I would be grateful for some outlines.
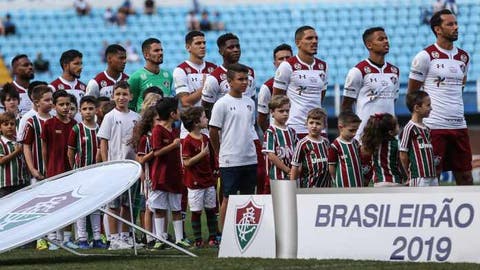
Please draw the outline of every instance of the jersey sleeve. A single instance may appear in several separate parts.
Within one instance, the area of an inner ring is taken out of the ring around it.
[[[136,150],[137,150],[137,154],[138,156],[142,156],[147,154],[147,138],[145,135],[141,137]]]
[[[6,155],[6,150],[3,143],[0,145],[0,157],[2,157]]]
[[[297,144],[294,151],[291,162],[291,165],[298,167],[300,167],[302,163],[303,157],[304,159],[304,154],[302,150],[301,144]]]
[[[281,63],[276,72],[275,75],[273,87],[276,88],[286,91],[290,82],[290,77],[293,70],[292,71],[291,65],[287,62],[285,61]]]
[[[402,131],[400,135],[399,150],[400,151],[404,152],[408,152],[409,151],[410,137],[410,129],[407,128]]]
[[[426,78],[429,69],[430,63],[430,57],[426,51],[420,51],[414,58],[412,62],[410,70],[409,79],[412,79],[417,81],[424,82]]]
[[[333,144],[331,144],[328,150],[328,164],[331,165],[336,165],[338,161],[338,151],[335,145]]]
[[[32,124],[31,121],[27,121],[25,125],[24,131],[22,137],[22,143],[29,145],[31,145],[33,142],[35,138],[34,137],[34,129]]]
[[[361,88],[363,83],[363,79],[361,71],[357,68],[355,67],[351,69],[350,70],[347,75],[344,86],[343,96],[348,97],[355,99],[357,99]]]
[[[265,153],[275,153],[275,136],[274,131],[270,128],[268,128],[265,132],[264,136],[264,140],[262,152]]]
[[[129,108],[132,109],[137,109],[137,104],[139,97],[140,94],[139,77],[136,72],[128,79],[128,83],[130,86],[130,91],[132,96],[132,100],[129,103]]]
[[[76,124],[71,130],[69,135],[67,144],[69,148],[76,150],[77,146],[76,141],[77,143],[78,132],[77,134],[78,127]]]
[[[202,100],[209,103],[215,103],[220,88],[219,84],[217,80],[214,76],[209,75],[206,79],[202,91]]]
[[[191,93],[193,89],[189,89],[188,86],[188,80],[187,75],[184,70],[178,67],[174,69],[173,74],[173,80],[174,90],[176,94],[185,93]]]
[[[100,139],[110,140],[111,136],[110,131],[112,130],[113,126],[113,114],[111,113],[107,113],[104,118],[98,132],[97,137],[102,138]]]
[[[268,104],[270,102],[271,98],[271,94],[269,89],[264,83],[260,88],[258,95],[258,100],[257,102],[258,106],[257,111],[260,113],[264,114],[268,114],[269,113],[269,109]]]
[[[97,99],[100,95],[99,88],[99,86],[96,80],[92,79],[88,82],[86,89],[86,95],[90,95],[96,97]]]
[[[209,125],[212,126],[222,129],[223,127],[224,119],[225,115],[223,103],[221,102],[216,102],[213,107],[210,120]]]
[[[183,140],[182,145],[182,157],[185,158],[190,158],[194,156],[195,156],[194,149],[193,150],[193,145],[190,139],[189,138],[191,137],[187,137]]]

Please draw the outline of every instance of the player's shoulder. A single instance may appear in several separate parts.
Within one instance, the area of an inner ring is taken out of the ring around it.
[[[466,65],[469,62],[470,58],[469,54],[464,50],[459,48],[457,48],[457,53],[454,57],[455,60],[461,61],[465,63]]]
[[[362,76],[363,77],[368,74],[373,73],[377,73],[378,71],[378,69],[372,65],[369,61],[365,60],[363,60],[356,64],[354,68],[358,69],[361,72]]]
[[[429,56],[430,60],[441,59],[449,59],[449,56],[440,50],[435,44],[432,44],[423,49],[423,51]]]
[[[314,62],[313,69],[316,70],[321,70],[326,71],[327,67],[327,63],[323,60],[318,58],[314,58]]]
[[[203,73],[207,73],[209,74],[214,71],[217,67],[217,65],[216,64],[211,62],[205,61],[205,67],[203,71],[201,72]]]
[[[124,81],[129,79],[129,75],[123,72],[122,71],[121,78],[121,79],[119,80]]]
[[[272,77],[265,82],[264,81],[264,85],[270,90],[271,94],[273,90],[274,78],[274,77]]]
[[[100,84],[101,81],[104,80],[108,79],[104,71],[103,71],[101,72],[100,72],[94,76],[95,77],[91,80],[93,80]]]
[[[226,80],[226,71],[220,66],[219,66],[213,70],[210,74],[213,78],[214,78],[219,82],[225,80]]]
[[[55,90],[59,89],[59,85],[62,85],[63,87],[63,84],[61,80],[59,79],[61,78],[57,78],[51,82],[50,83],[49,85],[53,87],[54,89],[55,87]]]
[[[388,62],[387,61],[386,66],[384,70],[384,73],[392,73],[398,75],[399,75],[399,68],[396,66]]]

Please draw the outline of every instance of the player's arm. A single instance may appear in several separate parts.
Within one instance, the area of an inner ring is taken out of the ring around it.
[[[162,147],[158,149],[154,150],[154,156],[157,157],[165,154],[179,147],[180,147],[180,140],[179,138],[175,138],[173,142],[168,145],[164,147]]]
[[[101,138],[100,141],[100,150],[101,158],[102,162],[104,162],[108,160],[108,140],[103,138]]]
[[[212,146],[212,148],[216,156],[218,156],[220,147],[219,134],[219,133],[221,129],[215,126],[210,126],[209,129],[209,134],[210,142]]]
[[[137,161],[142,164],[144,164],[148,162],[149,161],[154,158],[154,151],[150,151],[148,154],[140,155],[137,154]]]
[[[201,161],[204,157],[208,155],[209,151],[209,147],[207,143],[207,145],[203,145],[202,143],[201,151],[197,154],[192,157],[188,156],[182,156],[184,162],[184,166],[186,167],[190,167],[196,164]]]
[[[217,79],[213,76],[210,75],[206,77],[203,87],[202,92],[202,105],[205,109],[206,117],[211,120],[211,115],[213,107],[214,104],[217,98],[217,94],[220,90],[219,81],[218,83]]]
[[[409,165],[410,163],[408,153],[409,152],[399,151],[399,155],[401,164],[405,172],[407,172],[407,176],[409,177]]]
[[[257,124],[259,125],[263,132],[264,132],[268,129],[269,123],[269,109],[268,104],[271,99],[271,96],[269,88],[264,83],[260,88],[258,95],[257,110]]]
[[[300,176],[301,174],[301,167],[299,166],[292,165],[290,171],[289,176],[290,174],[290,180],[296,181]]]
[[[363,77],[361,72],[358,68],[354,67],[354,68],[350,69],[347,75],[344,85],[343,95],[343,99],[341,105],[341,112],[349,111],[353,111],[353,106],[357,100],[359,93],[363,83]]]
[[[414,58],[411,65],[408,84],[407,89],[407,93],[412,93],[421,90],[424,84],[427,75],[429,70],[430,62],[430,57],[426,51],[420,51]]]
[[[95,97],[98,98],[100,93],[99,92],[99,86],[97,82],[93,79],[91,79],[88,83],[86,89],[86,95],[90,95]]]
[[[130,92],[132,96],[132,100],[129,103],[129,109],[134,110],[132,111],[137,111],[137,104],[140,93],[139,82],[139,78],[136,74],[132,74],[132,76],[128,78],[128,83],[130,86]]]
[[[75,157],[76,149],[69,146],[67,151],[67,155],[70,167],[71,168],[73,169],[75,164],[74,165],[75,161]]]
[[[5,153],[0,153],[0,165],[3,165],[9,162],[17,156],[22,152],[22,148],[21,144],[16,143],[15,145],[15,149],[12,153],[5,155]]]
[[[100,148],[97,148],[96,156],[95,158],[95,162],[98,163],[102,162],[101,152]]]
[[[27,167],[32,176],[38,180],[40,180],[44,179],[44,177],[35,167],[33,159],[32,146],[31,144],[26,144],[24,143],[22,149],[23,147],[23,150],[25,161],[27,165]]]
[[[269,126],[269,121],[268,114],[265,114],[258,112],[257,117],[257,123],[264,133],[268,128]]]
[[[273,95],[277,95],[286,94],[287,89],[290,82],[290,76],[293,70],[292,69],[289,63],[285,62],[282,62],[278,68],[275,74],[273,88]]]

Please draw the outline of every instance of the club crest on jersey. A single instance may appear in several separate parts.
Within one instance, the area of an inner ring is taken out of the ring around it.
[[[394,85],[396,85],[398,81],[398,78],[395,76],[391,76],[390,79]]]
[[[371,68],[367,66],[365,67],[364,68],[364,72],[368,74],[369,73],[371,73]]]
[[[227,77],[225,73],[223,73],[220,75],[220,79],[223,81],[227,79]]]
[[[294,67],[296,70],[300,70],[301,68],[301,64],[297,63],[296,64],[295,62]]]
[[[210,73],[214,71],[214,68],[212,67],[208,67],[207,70],[208,73]]]
[[[166,88],[170,88],[170,82],[166,81],[164,81],[163,84]]]
[[[254,240],[260,227],[263,215],[264,205],[257,205],[253,199],[254,198],[250,198],[246,204],[242,205],[237,205],[235,208],[235,227],[236,241],[239,248],[242,253],[247,249]]]
[[[78,87],[80,87],[80,89],[84,91],[85,89],[85,85],[82,84]]]
[[[147,75],[143,73],[141,75],[140,73],[140,77],[142,80],[146,80],[147,79]]]
[[[432,58],[437,59],[440,57],[439,53],[436,51],[432,51],[431,54]]]
[[[462,62],[466,63],[468,59],[466,55],[465,54],[461,54],[460,59]]]
[[[319,63],[318,66],[319,69],[322,70],[324,69],[324,65],[321,63]]]
[[[31,223],[40,218],[48,215],[76,202],[82,198],[75,194],[74,196],[74,191],[69,191],[64,193],[42,197],[37,197],[12,210],[8,213],[0,218],[0,232],[10,230],[27,223]]]
[[[64,90],[65,88],[63,84],[59,84],[58,86],[58,90]]]
[[[398,69],[397,68],[392,66],[391,68],[391,72],[397,74],[398,74]]]
[[[103,79],[100,83],[101,87],[106,87],[107,86],[107,82],[104,80]]]

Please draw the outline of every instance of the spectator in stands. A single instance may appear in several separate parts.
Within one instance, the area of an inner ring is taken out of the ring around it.
[[[109,45],[108,41],[107,40],[103,40],[102,43],[102,47],[99,52],[99,55],[101,59],[102,63],[107,63],[107,61],[105,53],[106,50]]]
[[[432,14],[437,12],[443,9],[444,9],[445,5],[444,1],[442,0],[437,0],[437,1],[433,3],[432,8]]]
[[[201,19],[199,24],[200,26],[200,30],[203,31],[208,31],[212,30],[212,25],[208,16],[209,16],[208,12],[205,10],[204,10],[201,15]]]
[[[132,62],[137,62],[141,59],[140,58],[135,48],[132,44],[130,40],[127,40],[125,43],[125,47],[127,54],[127,61]]]
[[[115,24],[117,21],[116,15],[114,13],[111,7],[108,7],[105,11],[103,16],[106,23],[107,24]]]
[[[444,5],[445,9],[451,10],[450,11],[454,14],[458,14],[458,8],[455,0],[446,0]]]
[[[151,15],[155,14],[155,1],[153,0],[145,0],[144,5],[144,13],[147,15]]]
[[[124,11],[125,10],[121,8],[117,11],[116,18],[116,22],[118,26],[122,29],[125,29],[127,22],[127,18],[128,14]]]
[[[49,65],[49,61],[43,58],[43,54],[40,52],[38,52],[36,57],[34,60],[33,64],[35,72],[40,73],[44,73],[48,72],[50,73]]]
[[[200,29],[199,23],[195,13],[192,9],[187,15],[186,18],[186,26],[189,31],[198,30]]]
[[[122,12],[126,14],[124,15],[134,15],[136,13],[134,8],[130,0],[125,0],[122,4],[119,9],[119,12]]]
[[[7,13],[4,20],[0,24],[3,24],[3,29],[4,33],[2,33],[6,36],[10,35],[14,35],[16,32],[16,27],[14,23],[13,23],[11,19],[11,15],[8,13]],[[0,29],[0,33],[1,35],[1,31]]]
[[[216,11],[214,14],[214,16],[212,22],[212,29],[214,30],[221,31],[225,30],[225,26],[223,20],[222,20],[220,12]]]
[[[74,7],[77,13],[77,15],[82,16],[87,15],[90,13],[91,7],[89,3],[85,0],[75,0],[74,3]]]

